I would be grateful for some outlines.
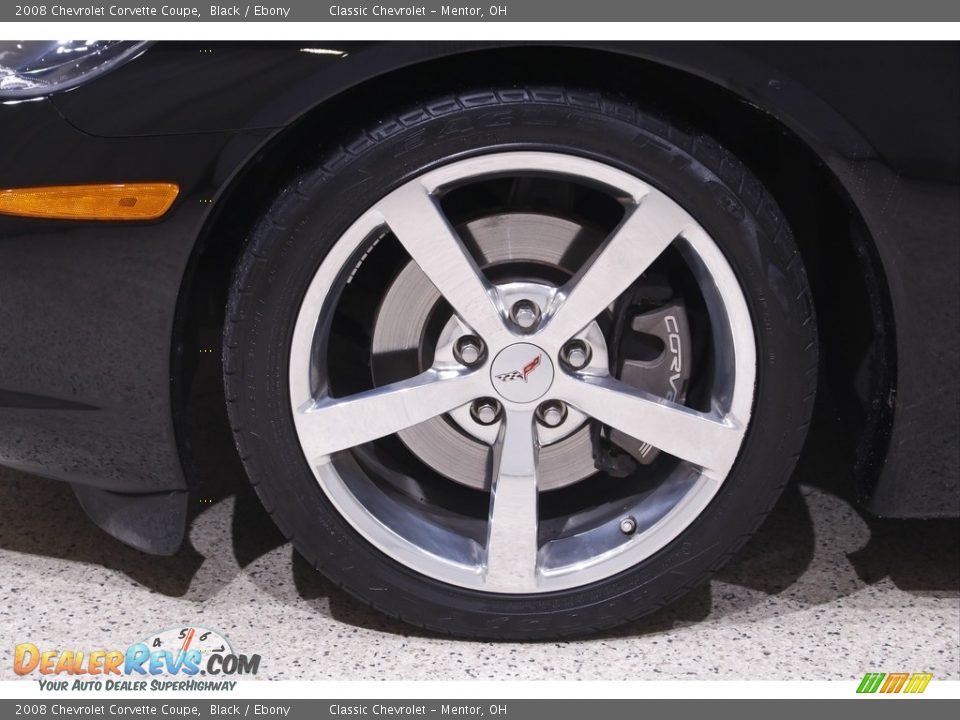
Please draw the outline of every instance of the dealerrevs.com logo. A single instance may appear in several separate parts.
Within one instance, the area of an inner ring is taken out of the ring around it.
[[[30,642],[17,644],[14,654],[14,672],[21,676],[37,676],[41,690],[101,690],[124,691],[167,690],[232,690],[237,682],[232,677],[255,675],[259,671],[260,655],[237,654],[225,636],[215,631],[196,626],[170,628],[156,633],[124,649],[42,649]]]

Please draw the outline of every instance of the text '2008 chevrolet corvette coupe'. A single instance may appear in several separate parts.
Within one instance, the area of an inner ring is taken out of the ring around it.
[[[470,637],[532,639],[585,633],[641,617],[703,582],[748,539],[773,506],[802,455],[819,452],[807,430],[827,417],[843,442],[834,467],[863,511],[888,518],[957,516],[957,293],[960,55],[957,45],[930,43],[213,43],[61,41],[0,44],[0,464],[69,482],[88,515],[109,534],[146,552],[173,554],[181,546],[200,484],[191,459],[203,437],[196,427],[222,424],[266,509],[301,554],[337,584],[387,613],[426,628]],[[205,361],[216,361],[220,411],[198,420],[188,405]]]

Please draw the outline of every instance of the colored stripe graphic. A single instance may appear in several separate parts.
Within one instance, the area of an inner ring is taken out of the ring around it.
[[[869,694],[878,692],[886,694],[905,693],[917,694],[923,693],[932,678],[932,673],[866,673],[857,689],[857,693]]]
[[[872,693],[876,692],[885,676],[885,673],[866,673],[857,690],[857,693]]]
[[[903,692],[908,693],[923,693],[932,678],[932,673],[914,673],[908,682]]]
[[[896,693],[900,691],[906,682],[909,675],[908,673],[890,673],[880,690],[881,693]]]

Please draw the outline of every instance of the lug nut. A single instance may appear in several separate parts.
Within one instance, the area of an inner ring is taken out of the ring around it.
[[[457,340],[454,347],[454,353],[457,360],[464,365],[471,366],[478,364],[482,361],[485,349],[482,340],[476,336],[468,335],[464,335]]]
[[[573,369],[578,370],[586,366],[590,360],[591,354],[589,346],[581,340],[572,340],[565,345],[561,351],[561,360],[567,365]]]
[[[524,329],[529,329],[535,326],[539,322],[541,311],[538,305],[531,300],[523,299],[514,303],[511,309],[511,320],[518,326]]]
[[[563,403],[556,401],[548,401],[541,404],[537,409],[536,415],[539,422],[548,427],[557,427],[566,419],[567,411],[566,407]]]
[[[631,515],[622,519],[619,524],[619,528],[622,533],[626,535],[632,535],[635,531],[636,533],[637,525],[636,521]]]
[[[483,425],[491,425],[499,419],[501,408],[500,403],[491,398],[484,398],[474,401],[471,407],[471,414],[474,420]]]

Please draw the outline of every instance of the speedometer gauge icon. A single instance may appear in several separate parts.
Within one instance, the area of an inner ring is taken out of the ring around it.
[[[174,656],[193,650],[198,651],[205,660],[211,654],[233,655],[233,649],[226,637],[220,632],[197,625],[182,625],[168,628],[155,633],[147,637],[144,641],[152,652],[164,650],[172,652]]]

